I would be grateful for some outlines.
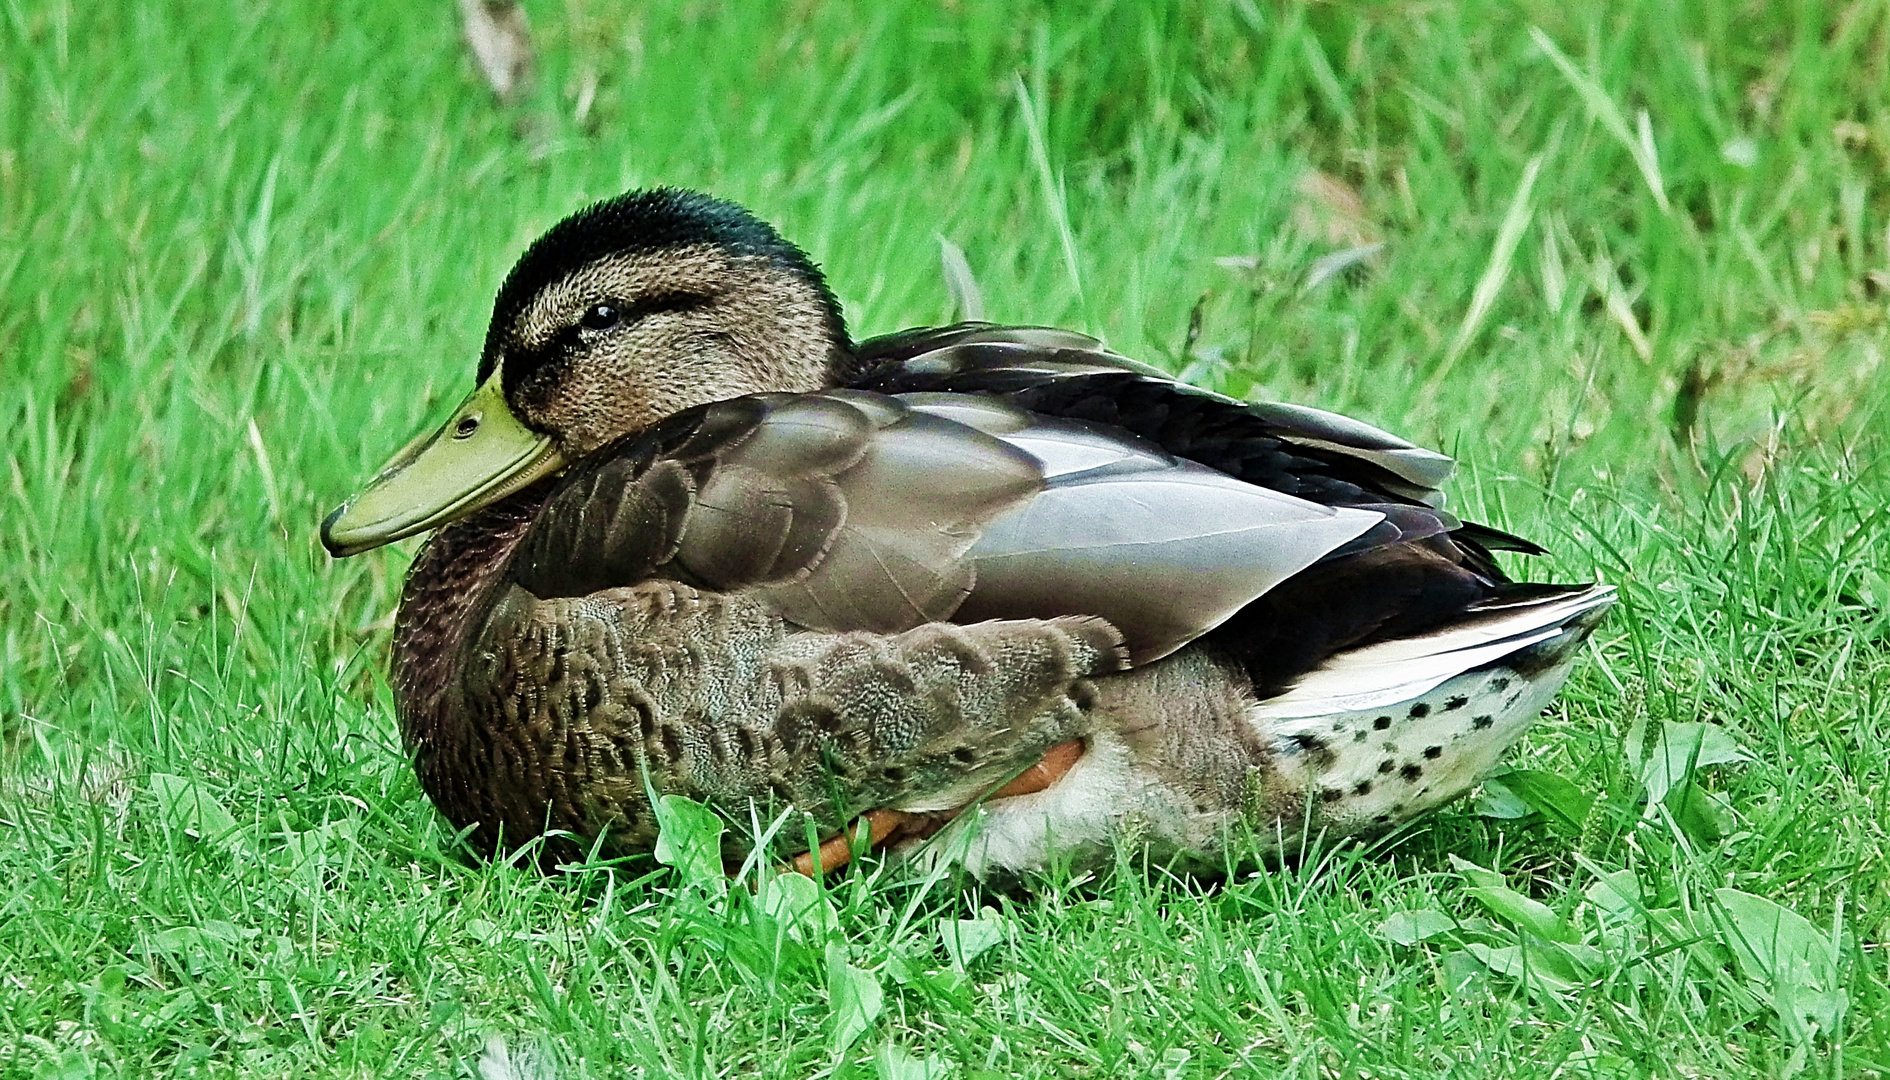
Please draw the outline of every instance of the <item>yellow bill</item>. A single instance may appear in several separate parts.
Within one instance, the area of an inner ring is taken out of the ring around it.
[[[439,430],[404,447],[365,488],[333,512],[323,523],[320,539],[335,558],[356,554],[452,522],[562,469],[565,463],[548,436],[533,431],[518,421],[505,402],[497,371],[462,403]]]

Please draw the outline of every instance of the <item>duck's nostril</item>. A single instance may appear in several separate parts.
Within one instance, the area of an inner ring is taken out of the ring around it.
[[[478,429],[480,421],[477,416],[468,416],[461,419],[456,426],[454,435],[455,439],[464,439],[471,436]]]

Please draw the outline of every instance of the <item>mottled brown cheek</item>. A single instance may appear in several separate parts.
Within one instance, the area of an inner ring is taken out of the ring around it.
[[[581,457],[619,437],[649,427],[668,413],[653,401],[653,393],[638,379],[627,378],[619,382],[589,387],[589,391],[575,401],[560,428],[565,432],[563,448],[568,457]]]
[[[521,419],[538,430],[555,433],[561,452],[568,458],[577,459],[620,437],[646,428],[672,412],[651,385],[649,374],[617,366],[608,380],[571,380],[544,393],[520,395]]]

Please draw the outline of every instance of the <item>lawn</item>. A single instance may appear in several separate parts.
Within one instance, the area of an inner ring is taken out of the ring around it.
[[[537,66],[515,103],[497,103],[463,48],[451,4],[0,1],[0,1026],[0,1077],[334,1076],[1377,1077],[1881,1076],[1890,1069],[1890,8],[1880,1],[1316,4],[864,2],[531,2]],[[1616,582],[1623,600],[1558,702],[1480,794],[1373,846],[1322,844],[1206,882],[1135,865],[1017,898],[860,867],[814,892],[750,891],[656,863],[541,873],[467,859],[419,790],[400,745],[384,675],[393,606],[414,542],[337,564],[316,543],[320,516],[470,386],[493,291],[528,239],[586,201],[657,182],[702,188],[746,203],[814,254],[863,335],[949,318],[939,237],[962,248],[994,320],[1068,325],[1225,392],[1339,409],[1459,457],[1452,507],[1551,547],[1531,577]],[[1327,255],[1384,245],[1338,273]]]

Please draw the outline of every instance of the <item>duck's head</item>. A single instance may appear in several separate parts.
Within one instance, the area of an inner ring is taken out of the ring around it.
[[[364,489],[326,518],[322,543],[340,558],[451,522],[518,491],[619,438],[634,434],[684,408],[753,392],[805,392],[836,384],[850,359],[851,347],[837,303],[813,262],[766,224],[736,205],[678,189],[631,192],[587,208],[554,226],[527,249],[498,292],[473,391],[439,429],[408,444]]]

